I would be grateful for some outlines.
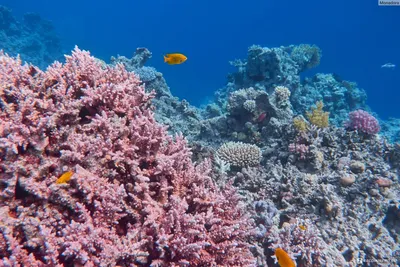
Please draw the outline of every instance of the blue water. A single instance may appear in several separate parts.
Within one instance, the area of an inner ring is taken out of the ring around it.
[[[305,74],[310,75],[316,72],[337,73],[344,79],[357,82],[368,93],[368,103],[381,118],[391,117],[400,117],[400,31],[398,22],[400,17],[400,7],[378,7],[378,0],[338,0],[332,1],[310,0],[306,1],[256,0],[205,0],[201,1],[177,0],[118,0],[110,1],[100,0],[94,1],[70,0],[67,5],[64,1],[28,0],[0,0],[1,4],[13,9],[13,14],[19,17],[26,12],[36,12],[53,22],[67,53],[76,44],[83,49],[90,50],[92,54],[107,61],[111,56],[119,54],[130,57],[137,47],[146,47],[153,52],[153,57],[149,63],[163,73],[174,95],[188,100],[193,104],[199,105],[218,88],[224,85],[227,73],[235,70],[227,62],[236,58],[245,58],[248,46],[255,44],[270,47],[303,43],[316,44],[322,49],[323,55],[321,65]],[[188,56],[188,61],[181,65],[170,66],[163,63],[163,54],[168,52],[181,52]],[[396,70],[381,69],[380,66],[389,62],[396,64]]]

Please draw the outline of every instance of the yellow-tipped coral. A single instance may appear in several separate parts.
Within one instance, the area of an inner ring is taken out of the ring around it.
[[[305,132],[307,129],[307,123],[301,116],[297,116],[299,117],[294,118],[293,123],[294,126],[297,131],[301,132]]]
[[[312,108],[312,111],[306,113],[308,119],[310,123],[316,126],[321,128],[325,128],[329,126],[329,112],[324,112],[323,109],[324,106],[322,101],[318,101],[316,104],[316,108]]]

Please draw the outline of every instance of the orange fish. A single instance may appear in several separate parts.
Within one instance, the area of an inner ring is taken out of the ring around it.
[[[299,225],[299,228],[304,231],[308,228],[304,225]]]
[[[164,62],[165,62],[170,65],[173,65],[180,64],[186,61],[187,59],[188,58],[184,55],[179,53],[171,53],[173,54],[168,54],[164,55]]]
[[[63,184],[69,182],[71,178],[74,173],[71,171],[66,171],[68,172],[64,172],[56,181],[56,184]]]
[[[291,258],[287,253],[286,251],[280,248],[277,248],[275,251],[275,255],[280,266],[281,267],[294,267],[296,266],[294,262]]]

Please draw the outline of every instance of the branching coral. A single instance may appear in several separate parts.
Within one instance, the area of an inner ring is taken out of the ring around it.
[[[288,224],[287,222],[280,230],[275,226],[271,229],[269,239],[272,243],[271,248],[274,250],[279,247],[285,250],[292,258],[296,258],[297,262],[303,264],[300,266],[322,266],[324,262],[325,252],[327,245],[320,237],[319,229],[308,220],[299,219],[294,223]]]
[[[3,263],[12,266],[22,264],[33,266],[116,266],[249,266],[255,262],[246,239],[253,233],[253,225],[250,219],[245,215],[237,194],[229,184],[222,190],[215,186],[209,175],[211,165],[208,160],[197,166],[192,163],[186,141],[182,136],[172,137],[167,135],[166,129],[155,122],[150,101],[154,93],[147,94],[136,75],[127,71],[120,64],[113,67],[105,66],[86,52],[76,48],[71,56],[67,56],[65,64],[55,62],[45,73],[33,66],[21,64],[21,60],[0,53],[0,183],[1,187],[0,198],[0,248]],[[73,171],[68,183],[57,184],[56,180],[63,172]]]
[[[325,128],[329,126],[329,112],[324,112],[323,109],[324,106],[322,101],[318,101],[316,104],[316,108],[313,108],[311,112],[307,112],[306,114],[309,121],[314,125],[320,128]]]

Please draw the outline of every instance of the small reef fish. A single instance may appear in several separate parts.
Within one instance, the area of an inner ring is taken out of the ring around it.
[[[184,55],[179,53],[171,53],[173,54],[168,54],[164,55],[164,62],[165,62],[170,65],[173,65],[180,64],[186,61],[187,59],[188,58]]]
[[[299,228],[304,231],[308,228],[304,225],[299,225]]]
[[[63,184],[69,182],[71,178],[74,173],[71,171],[66,171],[68,172],[64,172],[56,181],[56,184]]]
[[[293,260],[288,254],[286,251],[280,248],[277,248],[275,251],[275,255],[279,264],[280,267],[295,267],[296,265]]]
[[[381,68],[384,68],[393,69],[397,66],[396,65],[391,63],[387,63],[381,66]]]
[[[264,121],[267,115],[267,113],[265,112],[263,112],[258,116],[257,121],[259,123],[260,123]]]

